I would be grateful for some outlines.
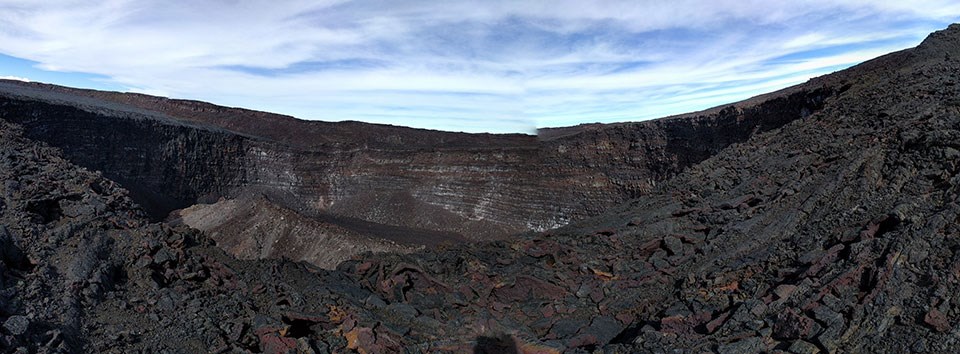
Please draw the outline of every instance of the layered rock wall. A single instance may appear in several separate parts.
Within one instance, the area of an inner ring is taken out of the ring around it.
[[[17,92],[17,85],[3,85],[8,92],[0,100],[0,117],[24,126],[28,137],[59,147],[76,164],[100,171],[124,185],[155,220],[165,218],[168,212],[195,204],[257,193],[284,207],[306,215],[332,214],[387,225],[451,232],[476,240],[496,238],[528,230],[543,230],[562,226],[572,220],[598,214],[617,203],[646,193],[657,183],[758,132],[776,128],[819,109],[828,90],[804,90],[748,107],[732,106],[712,112],[654,121],[597,126],[586,126],[542,131],[541,140],[531,136],[468,135],[369,125],[375,135],[356,123],[344,123],[336,129],[341,134],[357,134],[359,143],[328,143],[350,141],[345,137],[316,132],[317,139],[328,142],[313,144],[305,136],[289,137],[286,132],[263,133],[260,137],[208,124],[212,120],[238,130],[248,129],[222,117],[229,109],[217,111],[217,121],[204,114],[183,118],[112,102],[65,96],[56,100]],[[393,143],[412,140],[408,148]],[[265,119],[251,113],[244,119]],[[289,141],[274,140],[286,136]]]

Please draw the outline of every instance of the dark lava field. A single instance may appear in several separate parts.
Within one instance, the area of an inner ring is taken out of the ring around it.
[[[642,122],[543,129],[538,136],[450,133],[354,122],[326,123],[197,102],[0,80],[0,352],[17,353],[419,353],[948,353],[960,347],[960,73],[960,24],[932,34],[916,48],[893,53],[794,87],[706,111]]]

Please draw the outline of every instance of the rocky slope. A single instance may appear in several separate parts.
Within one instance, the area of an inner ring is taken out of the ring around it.
[[[300,264],[268,262],[237,262],[195,231],[148,223],[142,212],[116,183],[67,162],[57,150],[23,138],[22,128],[0,120],[0,197],[0,351],[13,353],[136,352],[202,352],[244,349],[269,352],[270,337],[281,343],[289,342],[267,329],[282,326],[285,309],[310,303],[312,308],[328,310],[343,303],[338,298],[363,293],[340,276],[331,276]]]
[[[798,97],[819,107],[721,149],[672,178],[648,186],[635,200],[608,206],[603,214],[547,233],[529,233],[506,240],[438,246],[410,253],[362,254],[329,271],[303,264],[276,260],[240,261],[218,249],[203,233],[149,222],[122,188],[109,180],[69,163],[59,151],[37,142],[29,120],[0,120],[0,222],[0,300],[0,348],[8,351],[225,352],[467,352],[709,352],[732,353],[779,352],[948,352],[957,345],[960,295],[960,95],[960,24],[929,36],[918,48],[900,52],[765,98],[769,104]],[[582,127],[557,131],[542,144],[622,133],[646,137],[630,124],[601,128]],[[583,155],[584,164],[624,160],[619,154]],[[727,110],[737,116],[765,103],[748,102]],[[263,198],[283,201],[286,196],[267,188]],[[685,160],[677,158],[649,158],[667,165]],[[684,119],[669,119],[649,124],[668,125]]]
[[[218,246],[241,259],[256,259],[288,257],[309,262],[327,268],[332,268],[352,255],[368,250],[375,252],[401,252],[410,250],[414,247],[405,247],[378,237],[371,238],[337,225],[301,217],[296,213],[261,199],[231,199],[208,205],[201,204],[193,206],[182,212],[186,215],[180,221],[195,228],[205,230],[213,239],[222,239]],[[223,235],[244,233],[252,235],[244,238],[230,237],[220,237]],[[223,215],[228,215],[233,218],[224,220]]]
[[[261,195],[221,200],[212,204],[199,204],[176,212],[177,217],[171,220],[171,224],[184,224],[204,231],[212,238],[219,241],[217,245],[237,257],[243,259],[283,258],[306,261],[318,266],[330,269],[354,255],[364,252],[406,252],[439,245],[466,242],[456,234],[414,228],[390,227],[357,219],[351,219],[326,215],[315,215],[311,217],[280,206]]]

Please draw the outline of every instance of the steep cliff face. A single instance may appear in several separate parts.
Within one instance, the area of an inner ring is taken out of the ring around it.
[[[0,117],[23,126],[28,137],[59,147],[74,163],[94,169],[123,184],[156,221],[164,219],[169,212],[196,204],[263,195],[265,202],[312,219],[328,215],[365,221],[428,235],[430,231],[445,233],[451,242],[497,239],[528,230],[540,231],[562,226],[574,220],[598,214],[615,204],[643,194],[667,178],[756,133],[772,129],[815,112],[836,88],[824,85],[792,90],[770,100],[658,121],[544,130],[540,136],[447,133],[359,123],[321,123],[188,101],[167,100],[149,96],[78,90],[45,85],[5,82],[0,85]],[[208,231],[228,227],[239,215],[227,212],[204,215],[205,222],[190,225]],[[257,227],[219,235],[223,244],[246,245],[244,240],[261,237]],[[190,213],[200,209],[184,209],[178,216],[191,223]],[[238,254],[264,254],[255,250],[237,250]],[[299,259],[303,254],[269,253]]]
[[[829,84],[816,80],[807,84],[772,94],[769,99],[757,102],[749,101],[692,114],[644,122],[601,125],[597,124],[572,127],[541,130],[542,158],[546,164],[573,171],[592,171],[601,174],[597,180],[608,185],[603,196],[608,203],[587,206],[573,216],[574,219],[598,214],[609,207],[609,201],[619,202],[645,194],[653,187],[687,168],[703,161],[731,145],[747,141],[753,135],[779,128],[795,120],[803,118],[820,110],[828,99],[841,89],[836,83]],[[589,184],[576,187],[590,189]],[[591,198],[578,198],[585,201]]]
[[[0,118],[22,125],[28,137],[61,148],[67,157],[85,167],[101,171],[109,178],[123,184],[142,207],[156,219],[161,219],[169,211],[195,204],[199,198],[224,194],[233,186],[243,185],[245,179],[244,138],[221,131],[192,127],[160,116],[109,110],[105,108],[98,111],[87,110],[70,105],[13,97],[0,97]]]

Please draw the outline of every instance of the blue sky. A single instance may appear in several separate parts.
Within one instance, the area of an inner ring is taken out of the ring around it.
[[[257,109],[328,121],[355,120],[444,130],[478,132],[533,132],[535,128],[598,122],[638,121],[707,108],[793,85],[883,54],[917,45],[927,34],[960,19],[960,2],[953,0],[848,0],[767,1],[763,0],[581,1],[577,0],[529,1],[221,0],[193,1],[127,0],[0,0],[0,76],[87,88],[138,92]]]

